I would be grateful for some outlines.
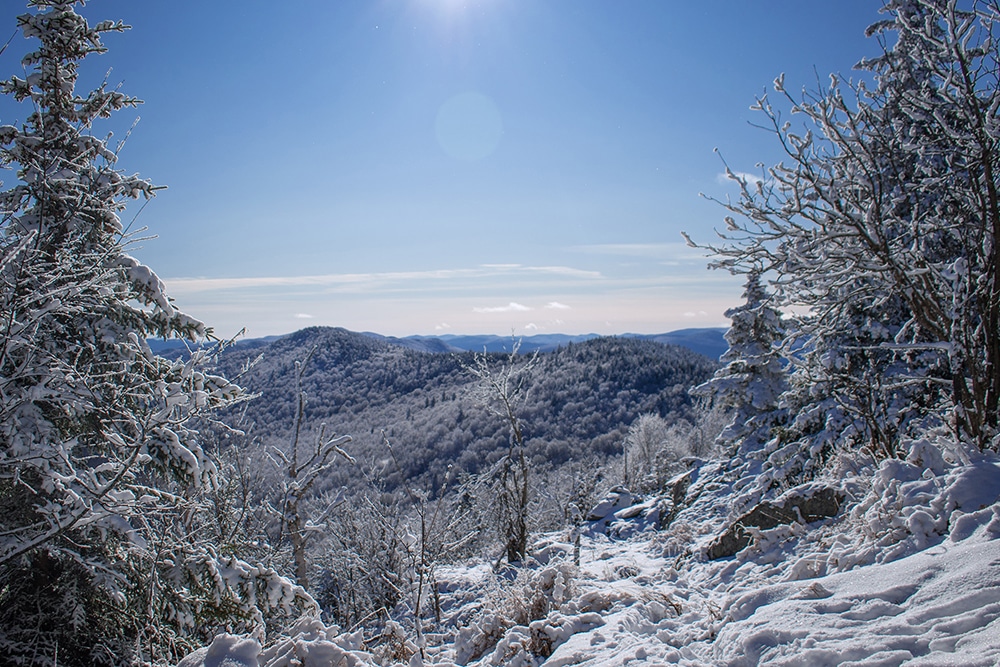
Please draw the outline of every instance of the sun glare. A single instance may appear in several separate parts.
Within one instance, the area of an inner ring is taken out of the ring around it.
[[[452,21],[470,10],[482,9],[487,6],[494,4],[493,0],[417,0],[418,5],[423,9],[434,12],[441,16]]]
[[[456,11],[464,9],[468,7],[472,0],[422,0],[423,4],[436,7],[446,11]]]

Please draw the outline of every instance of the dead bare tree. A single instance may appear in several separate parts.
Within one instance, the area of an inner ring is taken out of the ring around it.
[[[308,569],[307,547],[311,535],[324,521],[337,505],[335,500],[317,517],[307,517],[306,503],[316,482],[324,472],[336,463],[338,455],[353,464],[355,460],[341,447],[352,440],[349,435],[327,437],[326,424],[322,424],[312,446],[307,448],[302,445],[301,440],[307,402],[307,396],[302,386],[302,379],[309,360],[316,350],[315,346],[303,360],[295,362],[296,407],[290,451],[286,453],[277,448],[272,449],[272,459],[283,472],[281,501],[275,512],[279,518],[282,535],[287,534],[290,543],[297,584],[304,588],[308,587]]]
[[[491,412],[505,421],[510,430],[509,447],[506,454],[484,475],[492,485],[495,501],[493,508],[494,519],[508,562],[521,562],[526,554],[528,538],[529,468],[525,453],[523,428],[516,410],[527,394],[529,377],[539,361],[537,352],[527,356],[519,356],[520,340],[515,340],[509,353],[499,359],[485,352],[475,354],[471,364],[463,364],[463,368],[478,380],[477,389],[479,402]]]

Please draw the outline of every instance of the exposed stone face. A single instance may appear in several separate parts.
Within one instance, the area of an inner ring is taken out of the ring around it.
[[[837,489],[826,487],[810,487],[795,493],[788,493],[774,502],[764,501],[738,519],[721,535],[711,544],[706,553],[707,558],[711,560],[732,556],[749,545],[751,537],[745,527],[753,527],[766,530],[795,522],[809,523],[837,515],[845,495]]]
[[[665,512],[661,517],[659,524],[661,530],[666,529],[673,521],[688,501],[687,497],[687,493],[696,475],[696,470],[690,470],[675,477],[668,482],[667,486],[670,490],[670,494],[671,504],[669,512]]]

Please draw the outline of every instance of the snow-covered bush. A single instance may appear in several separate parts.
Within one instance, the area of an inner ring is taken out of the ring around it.
[[[539,466],[533,470],[532,487],[531,525],[533,532],[548,532],[581,525],[585,517],[585,513],[599,501],[609,485],[615,483],[622,478],[621,461],[618,457],[608,458],[591,456],[578,461],[574,460],[560,465]],[[533,551],[532,556],[537,558],[538,554]]]
[[[995,504],[1000,495],[1000,465],[994,455],[977,456],[971,461],[960,460],[951,455],[948,435],[932,434],[927,437],[907,442],[907,458],[883,461],[875,472],[869,491],[851,511],[851,517],[866,537],[866,547],[845,564],[891,561],[937,543],[951,531],[954,540],[963,539],[962,516],[975,514]]]
[[[494,498],[490,514],[505,549],[508,562],[522,561],[526,554],[529,532],[528,514],[530,503],[529,461],[526,455],[523,426],[518,414],[519,405],[524,401],[533,369],[539,362],[538,353],[521,358],[517,356],[521,341],[513,341],[511,350],[497,366],[486,352],[474,355],[472,364],[464,365],[465,370],[478,381],[476,389],[480,403],[505,422],[510,432],[508,452],[492,468],[481,475],[482,479],[492,486]]]
[[[408,564],[404,510],[396,497],[376,492],[352,497],[342,504],[327,522],[325,534],[319,537],[315,559],[317,572],[314,594],[326,614],[343,627],[363,626],[382,623],[408,591]]]
[[[481,613],[459,632],[456,638],[454,651],[458,664],[464,664],[489,652],[494,653],[489,664],[501,664],[509,655],[510,645],[502,643],[506,636],[509,640],[511,629],[522,628],[522,635],[528,635],[528,625],[545,618],[574,595],[573,583],[577,568],[567,563],[557,563],[538,570],[523,569],[509,572],[512,576],[509,580],[503,577],[494,578],[485,593]],[[529,649],[530,640],[524,646]]]
[[[314,617],[304,616],[289,627],[283,636],[265,648],[253,638],[222,633],[214,637],[210,644],[187,655],[178,663],[176,667],[297,667],[305,665],[314,666],[360,667],[372,665],[371,656],[363,650],[359,636],[341,632],[337,626],[326,626]]]
[[[766,94],[755,104],[788,158],[753,181],[733,175],[742,190],[739,200],[722,204],[731,212],[719,244],[708,246],[717,256],[712,266],[765,278],[773,292],[769,305],[789,317],[783,356],[790,372],[790,388],[778,401],[791,419],[766,445],[765,454],[773,482],[796,481],[817,474],[838,448],[865,449],[878,459],[905,455],[905,443],[926,429],[949,423],[957,440],[974,449],[996,449],[1000,410],[1000,262],[997,257],[1000,211],[997,105],[1000,101],[1000,44],[993,38],[999,16],[994,4],[938,0],[889,0],[882,9],[887,17],[868,29],[884,48],[880,56],[860,62],[863,79],[846,82],[834,75],[828,89],[794,95],[786,90],[782,75],[773,86],[792,118]]]
[[[693,415],[693,422],[683,418],[670,422],[655,414],[642,414],[630,427],[623,444],[622,468],[625,485],[634,491],[646,493],[662,490],[667,481],[686,468],[681,461],[688,456],[702,457],[711,456],[717,449],[716,444],[724,428],[732,423],[731,406],[721,404],[714,406],[704,406]]]
[[[646,491],[656,488],[663,475],[663,470],[671,463],[688,454],[685,444],[677,437],[676,428],[672,433],[671,426],[657,414],[647,413],[642,415],[630,426],[623,445],[624,466],[624,480],[627,487],[637,491]]]

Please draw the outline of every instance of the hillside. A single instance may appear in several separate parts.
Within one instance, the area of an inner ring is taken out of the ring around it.
[[[384,431],[396,449],[406,478],[439,481],[450,463],[460,470],[475,472],[496,459],[509,440],[506,426],[476,402],[474,395],[475,381],[461,366],[472,361],[473,352],[442,354],[414,350],[362,334],[331,328],[310,328],[253,348],[237,346],[225,352],[219,365],[233,376],[248,359],[260,355],[260,359],[240,381],[260,397],[248,404],[246,416],[263,442],[280,447],[287,444],[294,414],[294,365],[314,350],[304,371],[303,387],[308,399],[306,430],[313,432],[325,423],[328,429],[354,437],[349,451],[363,463],[386,458],[380,432]],[[673,420],[691,417],[692,401],[686,390],[710,376],[718,364],[685,348],[632,338],[597,338],[544,353],[531,378],[527,397],[520,411],[529,455],[539,463],[555,464],[618,453],[627,428],[640,414],[652,412]],[[347,483],[335,477],[330,483]]]

